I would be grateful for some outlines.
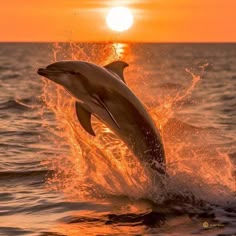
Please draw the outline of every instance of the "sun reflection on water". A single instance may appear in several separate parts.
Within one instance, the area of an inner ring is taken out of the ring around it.
[[[117,56],[119,60],[121,60],[128,54],[129,46],[128,44],[122,43],[113,43],[113,48],[114,46],[115,53]]]

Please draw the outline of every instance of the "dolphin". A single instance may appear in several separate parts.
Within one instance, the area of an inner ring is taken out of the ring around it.
[[[105,66],[99,66],[95,64],[83,61],[59,61],[42,68],[38,68],[38,74],[45,77],[54,82],[62,86],[76,99],[75,106],[77,117],[82,127],[91,135],[95,136],[91,123],[91,114],[96,117],[106,125],[119,137],[120,137],[137,158],[147,167],[147,166],[161,174],[165,174],[165,155],[162,140],[158,130],[145,107],[133,92],[129,88],[126,84],[123,73],[124,69],[129,65],[125,62],[121,61],[115,61]]]

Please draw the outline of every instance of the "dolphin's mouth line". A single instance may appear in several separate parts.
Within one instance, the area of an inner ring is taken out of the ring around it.
[[[39,68],[37,72],[38,74],[44,76],[49,75],[53,75],[63,73],[65,73],[65,71],[59,70],[52,70],[45,68],[47,69],[43,68]]]
[[[39,68],[37,72],[38,74],[44,76],[51,75],[55,75],[63,73],[65,73],[73,75],[80,75],[80,73],[76,72],[67,71],[63,70],[56,70],[44,68]]]

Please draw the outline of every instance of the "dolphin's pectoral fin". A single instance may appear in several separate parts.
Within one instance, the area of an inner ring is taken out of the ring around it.
[[[124,79],[124,75],[123,74],[124,68],[128,66],[128,64],[122,61],[115,61],[109,64],[104,66],[104,68],[105,68],[118,75],[123,82],[126,83]]]
[[[84,109],[79,102],[77,102],[75,103],[76,109],[76,113],[77,117],[80,122],[81,126],[90,134],[94,136],[95,136],[95,133],[92,128],[91,121],[91,113]]]
[[[120,129],[120,127],[118,123],[113,116],[109,109],[100,97],[96,96],[95,98],[97,101],[106,111],[117,127]]]

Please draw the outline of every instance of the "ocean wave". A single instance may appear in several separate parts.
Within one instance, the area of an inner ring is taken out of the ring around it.
[[[14,199],[13,193],[5,192],[4,193],[0,193],[0,202],[3,201],[10,201]]]
[[[233,152],[229,154],[230,158],[236,161],[236,152]],[[235,171],[236,173],[236,168]]]
[[[12,68],[13,67],[9,64],[4,64],[6,65],[0,65],[0,71],[2,71],[11,70]]]
[[[24,235],[33,233],[32,231],[21,229],[23,228],[15,227],[0,227],[0,232],[1,235],[18,235]],[[4,233],[2,234],[1,233],[1,232]]]
[[[23,207],[18,207],[20,208],[16,209],[13,207],[8,207],[4,208],[5,212],[0,212],[0,215],[14,215],[17,213],[23,213],[32,214],[42,212],[50,212],[48,211],[55,213],[63,213],[67,211],[78,211],[83,209],[87,209],[87,210],[91,208],[97,207],[97,204],[90,203],[86,202],[75,202],[61,201],[54,203],[50,201],[47,201],[43,202],[36,202],[32,205],[25,206]]]
[[[6,110],[10,109],[14,109],[21,110],[29,109],[28,107],[22,104],[21,104],[15,100],[8,100],[8,101],[1,103],[0,104],[0,108],[1,110],[8,109]]]
[[[0,131],[0,135],[4,135],[6,137],[17,136],[21,137],[30,136],[39,136],[40,134],[40,132],[36,131],[20,131],[14,130],[11,130],[7,131]],[[9,144],[7,144],[1,143],[0,145],[7,146],[9,146]]]
[[[223,101],[235,100],[236,98],[234,94],[225,94],[221,96],[220,95],[220,99]]]
[[[234,228],[235,226],[236,213],[234,209],[234,205],[229,206],[224,208],[218,206],[203,204],[196,206],[184,202],[180,203],[177,201],[170,203],[166,203],[162,205],[155,205],[150,202],[143,200],[143,204],[146,204],[148,208],[142,212],[136,213],[131,211],[124,214],[114,213],[99,215],[94,214],[92,215],[72,216],[68,216],[61,219],[62,222],[66,224],[88,224],[101,223],[107,225],[132,226],[136,226],[141,225],[151,227],[159,227],[166,224],[169,221],[174,218],[181,218],[187,226],[189,219],[194,218],[200,222],[209,221],[216,221],[229,227]],[[136,201],[132,204],[137,204],[137,208],[141,207]]]
[[[0,80],[5,80],[17,78],[22,74],[19,73],[15,73],[9,72],[11,73],[5,73],[0,76]]]
[[[39,105],[37,104],[41,101],[38,100],[37,101],[35,97],[29,97],[31,98],[19,99],[11,99],[7,101],[0,103],[0,110],[6,110],[4,109],[10,110],[8,109],[21,110],[28,110],[33,108],[35,107],[34,103],[35,104]]]
[[[32,171],[1,171],[0,174],[0,181],[3,181],[13,179],[17,179],[21,178],[21,180],[24,179],[31,177],[41,177],[45,178],[45,176],[49,176],[53,174],[53,171],[49,170],[36,170]]]
[[[111,224],[115,225],[117,224],[126,226],[128,225],[132,226],[139,225],[143,225],[147,226],[156,227],[161,226],[164,222],[166,217],[165,214],[152,211],[150,212],[146,212],[142,214],[129,213],[125,214],[109,214],[99,218],[91,217],[85,217],[87,216],[81,217],[67,217],[65,220],[67,224],[71,224],[90,223],[103,223],[106,225],[111,225]]]

